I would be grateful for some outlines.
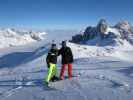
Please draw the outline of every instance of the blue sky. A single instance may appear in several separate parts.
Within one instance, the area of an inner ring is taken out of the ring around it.
[[[113,24],[121,20],[127,20],[131,22],[132,24],[133,18],[133,12],[132,14],[133,8],[133,0],[0,0],[0,27],[23,27],[41,29],[77,29],[82,28],[88,25],[95,25],[100,18],[104,18],[108,20],[109,22]]]

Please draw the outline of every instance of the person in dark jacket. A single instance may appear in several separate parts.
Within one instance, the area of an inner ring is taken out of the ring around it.
[[[62,66],[60,74],[60,79],[63,80],[64,78],[64,74],[66,66],[68,66],[68,78],[71,79],[72,77],[72,67],[73,59],[73,55],[71,49],[71,48],[66,45],[66,41],[62,41],[62,48],[59,50],[59,54],[57,54],[62,56]]]
[[[46,58],[47,65],[48,69],[48,73],[45,79],[45,81],[48,85],[49,81],[54,81],[58,79],[57,75],[56,77],[57,72],[57,68],[56,65],[57,61],[58,51],[56,47],[56,44],[52,44],[51,49],[50,49]]]

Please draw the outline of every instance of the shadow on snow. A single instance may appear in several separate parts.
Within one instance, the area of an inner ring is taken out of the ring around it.
[[[5,55],[0,58],[0,68],[10,68],[18,66],[18,65],[27,63],[43,55],[48,52],[48,48],[46,47],[50,44],[46,44],[48,45],[45,45],[45,47],[41,47],[32,52],[14,52],[10,54]]]

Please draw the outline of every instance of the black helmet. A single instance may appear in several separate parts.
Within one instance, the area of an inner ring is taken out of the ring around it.
[[[56,44],[54,43],[52,43],[51,46],[52,49],[56,49]]]
[[[62,41],[62,47],[66,47],[66,41]]]

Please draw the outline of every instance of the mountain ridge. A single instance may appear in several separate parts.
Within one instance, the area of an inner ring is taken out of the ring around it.
[[[123,21],[119,22],[115,25],[114,26],[110,26],[105,19],[101,19],[96,26],[92,27],[93,26],[89,26],[85,29],[86,30],[72,37],[71,43],[72,42],[80,44],[96,45],[101,46],[107,46],[109,45],[114,46],[125,45],[123,44],[128,43],[132,45],[133,45],[133,26],[127,21]]]

